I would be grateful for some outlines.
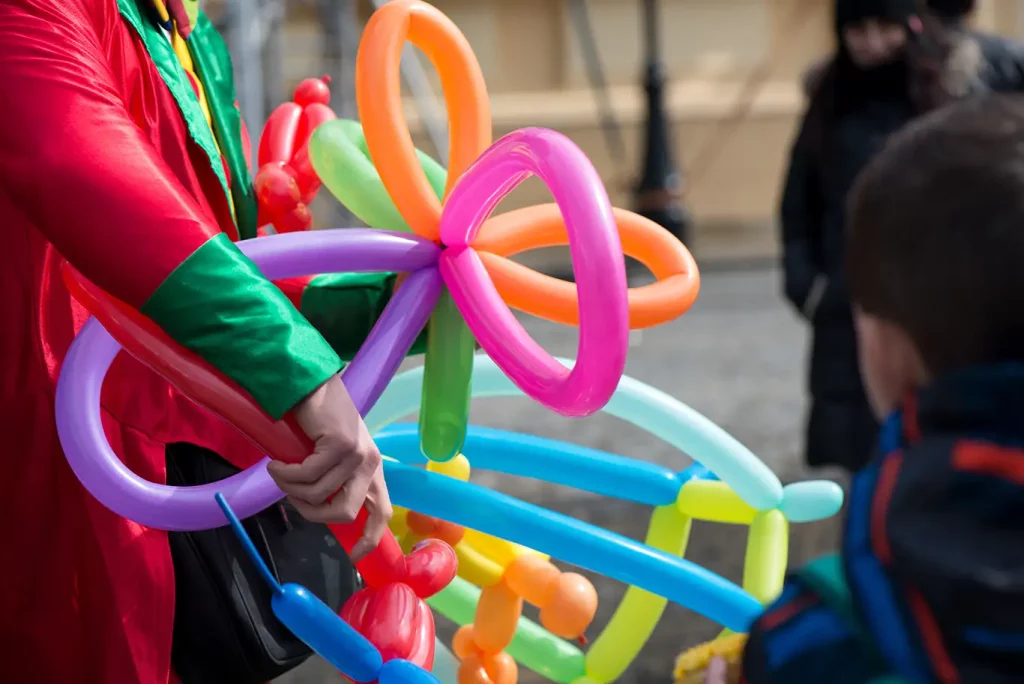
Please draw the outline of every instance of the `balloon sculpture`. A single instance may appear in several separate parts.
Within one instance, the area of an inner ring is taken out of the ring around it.
[[[447,287],[430,319],[420,422],[421,449],[431,461],[447,461],[459,453],[467,430],[474,338],[529,396],[561,414],[579,416],[591,413],[607,400],[624,368],[628,321],[634,329],[671,321],[686,311],[695,299],[700,280],[689,252],[662,228],[629,212],[612,210],[597,173],[579,150],[559,134],[537,128],[517,131],[491,147],[491,116],[482,72],[465,37],[444,14],[424,2],[402,1],[387,3],[372,16],[364,31],[356,62],[356,93],[362,128],[354,122],[331,121],[318,128],[310,142],[310,159],[326,187],[364,222],[378,228],[403,228],[445,247],[439,264]],[[446,172],[414,147],[402,117],[399,75],[401,52],[406,39],[422,49],[438,69],[450,118],[450,166]],[[579,356],[573,371],[567,371],[528,338],[505,304],[538,316],[580,326]],[[535,273],[506,258],[518,252],[569,243],[578,287]],[[545,181],[557,203],[508,213],[481,225],[502,198],[531,173]],[[657,284],[629,291],[627,307],[622,250],[648,264],[658,279]]]
[[[466,665],[505,649],[515,660],[557,682],[612,682],[624,672],[653,632],[670,598],[739,631],[779,592],[785,574],[789,523],[817,520],[836,514],[842,503],[842,490],[832,482],[801,482],[783,487],[761,461],[719,427],[672,397],[625,376],[604,411],[636,425],[693,457],[699,463],[679,473],[659,466],[564,443],[471,426],[465,446],[478,468],[527,477],[655,507],[645,545],[468,483],[470,464],[463,456],[444,464],[427,464],[427,472],[394,463],[384,464],[394,502],[410,509],[396,514],[392,528],[406,545],[433,536],[454,543],[459,559],[459,578],[427,603],[462,626],[453,646]],[[632,584],[608,625],[586,653],[564,640],[566,621],[579,618],[587,601],[570,602],[579,592],[561,591],[550,582],[557,579],[531,548]],[[750,526],[742,589],[680,559],[685,550],[692,519]],[[424,374],[421,367],[397,376],[366,418],[381,451],[409,465],[425,461],[416,447],[415,426],[392,423],[415,409]],[[474,397],[514,396],[520,392],[491,360],[481,354],[475,358]],[[541,626],[521,617],[515,600],[499,606],[485,595],[504,584],[522,599],[541,608]]]
[[[741,632],[781,584],[788,522],[832,515],[842,495],[831,483],[804,483],[784,488],[760,460],[710,422],[671,398],[623,376],[629,329],[656,325],[682,315],[695,299],[700,279],[689,252],[661,228],[629,212],[612,209],[596,172],[581,151],[562,135],[545,129],[521,129],[490,145],[490,115],[481,71],[464,37],[441,12],[419,0],[395,0],[376,12],[367,26],[357,61],[357,95],[363,127],[327,116],[320,86],[310,86],[268,124],[257,182],[269,219],[281,233],[238,244],[271,280],[324,272],[397,271],[410,273],[341,378],[373,431],[419,408],[419,428],[392,427],[377,435],[383,452],[399,459],[384,462],[393,501],[408,508],[394,522],[407,552],[391,534],[357,566],[368,586],[347,602],[338,621],[300,587],[274,585],[274,610],[281,620],[354,682],[429,682],[435,658],[434,621],[425,601],[464,625],[455,642],[459,683],[513,684],[517,659],[559,681],[610,682],[622,672],[646,639],[670,598]],[[224,481],[180,489],[146,482],[125,467],[105,439],[98,404],[103,377],[121,347],[154,369],[193,400],[232,424],[275,459],[298,462],[312,448],[291,417],[274,422],[241,390],[137,313],[67,268],[65,276],[72,293],[93,313],[65,358],[56,396],[58,431],[71,467],[87,489],[114,512],[149,526],[172,530],[210,529],[256,513],[282,496],[266,471],[266,460]],[[600,452],[467,426],[470,396],[507,395],[517,390],[565,416],[583,416],[604,409],[650,429],[701,463],[681,473]],[[470,484],[465,445],[485,468],[536,477],[657,506],[646,545]],[[415,148],[401,120],[397,62],[406,39],[421,47],[439,68],[451,119],[451,166],[446,172]],[[743,589],[681,558],[693,517],[751,525]],[[594,616],[597,596],[586,579],[554,568],[545,553],[634,585],[608,628],[587,655],[558,637],[580,638]],[[361,229],[305,232],[305,206],[316,186],[316,177],[370,226],[413,232]],[[508,306],[580,327],[578,359],[559,361],[540,348],[517,321]],[[536,274],[506,258],[518,252],[569,242],[578,286]],[[532,174],[549,186],[557,203],[487,218],[503,196]],[[627,290],[622,251],[646,263],[658,279],[654,285]],[[429,327],[425,368],[393,378],[416,336]],[[331,527],[349,551],[365,524],[365,511],[351,524]],[[519,616],[523,599],[540,607],[545,630]],[[305,145],[290,126],[314,132]],[[474,339],[486,355],[474,357]]]
[[[308,141],[314,130],[323,123],[337,118],[330,107],[329,76],[318,79],[305,79],[296,89],[292,102],[282,104],[274,110],[265,125],[258,152],[259,168],[255,176],[254,185],[259,211],[258,222],[261,227],[271,223],[278,233],[308,230],[312,227],[312,215],[309,208],[320,187],[320,182],[310,163]]]

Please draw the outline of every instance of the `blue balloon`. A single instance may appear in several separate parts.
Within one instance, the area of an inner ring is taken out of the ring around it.
[[[437,677],[409,661],[401,659],[393,659],[383,664],[379,673],[378,684],[440,684]]]
[[[371,682],[377,680],[383,664],[381,655],[375,646],[331,610],[324,602],[300,585],[289,583],[281,586],[282,592],[273,594],[271,603],[275,616],[297,637],[346,676],[356,682]]]
[[[374,645],[338,616],[322,601],[304,587],[290,583],[280,585],[259,554],[242,525],[222,494],[218,493],[214,496],[243,547],[263,578],[273,590],[271,606],[276,617],[297,637],[351,680],[361,683],[377,680],[383,663],[381,655]]]
[[[472,455],[473,468],[532,478],[542,472],[545,481],[597,494],[653,506],[668,505],[677,499],[682,482],[676,473],[662,466],[564,442],[486,427],[469,426],[463,451]],[[417,424],[404,423],[390,426],[373,436],[380,451],[405,463],[418,464],[426,462],[420,451]]]
[[[731,582],[693,563],[600,528],[476,485],[391,461],[384,461],[385,474],[392,500],[395,504],[532,548],[565,561],[665,597],[704,615],[736,632],[744,632],[764,608],[755,598]]]
[[[678,474],[678,479],[680,483],[680,490],[683,484],[692,480],[698,479],[709,480],[718,480],[717,476],[705,466],[699,463],[695,463],[690,466]]]

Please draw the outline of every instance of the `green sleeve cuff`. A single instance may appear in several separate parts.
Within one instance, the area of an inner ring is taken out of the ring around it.
[[[339,357],[321,335],[294,307],[280,290],[263,276],[253,262],[242,254],[226,235],[219,234],[206,242],[179,265],[142,306],[141,311],[157,323],[176,341],[196,353],[247,391],[268,414],[277,419],[343,367]]]
[[[301,312],[323,336],[345,363],[351,361],[369,334],[391,299],[397,275],[392,273],[345,273],[341,274],[326,274],[314,278],[304,290],[301,301]],[[411,355],[424,353],[426,348],[426,330],[417,337],[410,351]]]

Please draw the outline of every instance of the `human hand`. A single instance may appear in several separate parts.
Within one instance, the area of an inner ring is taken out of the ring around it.
[[[704,684],[728,684],[728,663],[723,657],[713,657],[706,668],[705,675]]]
[[[364,505],[369,515],[362,536],[350,554],[353,561],[358,561],[376,547],[385,532],[393,511],[384,481],[381,456],[339,376],[333,377],[300,402],[294,409],[294,415],[301,428],[314,442],[313,452],[301,463],[286,463],[273,460],[268,466],[268,472],[301,515],[311,521],[325,523],[352,523]]]

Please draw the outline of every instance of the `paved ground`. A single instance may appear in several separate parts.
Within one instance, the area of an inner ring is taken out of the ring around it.
[[[677,322],[636,335],[626,374],[669,392],[720,424],[752,449],[787,482],[806,476],[799,465],[799,436],[804,407],[802,370],[806,341],[805,330],[778,299],[778,274],[766,270],[706,273],[702,292],[693,310]],[[473,406],[472,422],[565,440],[682,469],[689,463],[687,457],[620,420],[602,415],[576,421],[559,417],[521,400],[482,400]],[[475,481],[636,538],[643,538],[649,514],[647,508],[522,479],[481,475]],[[673,658],[683,648],[713,637],[719,629],[709,621],[678,606],[671,606],[638,661],[620,682],[668,682]],[[694,527],[687,557],[736,581],[740,580],[745,539],[743,529],[705,524]],[[834,522],[794,526],[791,537],[791,563],[798,563],[835,544]],[[574,330],[542,322],[528,321],[527,328],[543,346],[554,354],[573,356],[575,347]],[[593,635],[610,615],[624,591],[621,585],[599,577],[592,577],[602,600]],[[283,681],[289,684],[318,684],[336,679],[322,664],[312,663]],[[438,631],[449,638],[453,629],[442,620]],[[542,681],[523,671],[520,682]]]

